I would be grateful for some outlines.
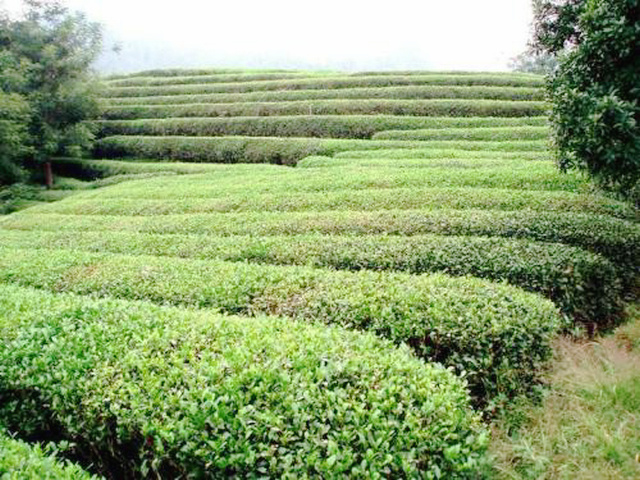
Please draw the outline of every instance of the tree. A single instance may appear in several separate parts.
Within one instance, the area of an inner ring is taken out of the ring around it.
[[[11,19],[5,14],[0,19],[0,88],[16,102],[19,96],[28,104],[27,137],[19,154],[26,155],[31,164],[44,165],[46,185],[52,187],[51,158],[60,155],[77,156],[90,147],[94,138],[91,124],[87,122],[100,114],[96,84],[93,80],[91,66],[101,49],[101,28],[98,24],[88,21],[82,13],[72,13],[55,0],[24,0],[28,10],[22,19]],[[5,164],[12,160],[1,157]],[[20,135],[12,135],[17,142]]]
[[[603,186],[614,189],[638,201],[640,174],[640,0],[536,0],[534,4],[535,20],[534,45],[537,51],[558,56],[559,66],[550,79],[549,89],[552,105],[552,124],[559,165],[564,169],[578,169],[586,171]]]

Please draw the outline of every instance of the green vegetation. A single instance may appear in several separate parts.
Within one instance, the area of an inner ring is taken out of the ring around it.
[[[537,140],[548,139],[549,131],[548,127],[534,127],[530,126],[520,127],[515,127],[491,127],[467,129],[458,128],[422,129],[387,131],[377,133],[372,137],[376,140],[458,140],[483,141]]]
[[[375,98],[392,99],[418,99],[441,98],[476,99],[509,100],[532,100],[537,101],[544,100],[544,91],[536,87],[511,87],[484,85],[470,86],[448,85],[414,85],[412,86],[370,87],[329,89],[254,91],[256,92],[165,95],[114,97],[105,98],[105,103],[110,106],[119,105],[153,105],[209,103],[262,102],[271,102],[305,100],[336,99],[371,99]]]
[[[384,150],[390,148],[403,148],[408,149],[430,147],[436,149],[488,150],[495,151],[545,151],[548,144],[544,141],[476,142],[461,141],[415,142],[386,140],[373,141],[367,140],[304,138],[252,137],[196,137],[174,136],[160,137],[123,135],[106,137],[97,142],[95,151],[96,157],[111,158],[128,158],[228,163],[268,163],[294,165],[301,159],[311,155],[331,155],[335,153],[358,149]]]
[[[371,138],[375,133],[387,130],[410,130],[422,128],[434,128],[446,130],[450,127],[468,132],[468,127],[499,126],[509,126],[508,132],[515,126],[527,126],[534,127],[545,123],[544,117],[517,117],[513,118],[487,117],[428,117],[373,115],[301,115],[297,116],[203,118],[183,118],[104,121],[100,123],[101,135],[151,135],[170,136],[174,135],[195,136],[228,136],[232,135],[249,136],[353,138]],[[537,139],[548,138],[548,128],[540,127],[541,135],[532,138]]]
[[[638,0],[539,0],[536,5],[536,26],[534,44],[537,50],[558,56],[559,65],[551,79],[549,87],[550,97],[553,108],[552,121],[554,141],[560,166],[565,169],[579,169],[587,172],[603,185],[617,190],[640,205],[640,90],[637,85],[640,74],[640,5]]]
[[[477,475],[487,438],[475,414],[470,411],[464,386],[450,371],[418,361],[404,349],[369,335],[271,317],[243,318],[115,300],[92,300],[70,295],[56,295],[3,285],[0,297],[0,369],[0,392],[12,399],[0,406],[0,415],[24,431],[37,432],[55,424],[63,436],[76,441],[78,452],[116,477],[249,476],[257,474],[281,477],[347,475],[357,477],[443,474],[450,478],[471,478]]]
[[[521,428],[513,429],[513,419],[507,418],[494,433],[491,450],[494,460],[493,477],[508,479],[575,478],[616,480],[623,478],[637,478],[640,474],[638,455],[640,448],[640,375],[638,369],[640,362],[640,316],[637,304],[630,311],[631,320],[628,325],[619,329],[613,337],[606,337],[587,343],[564,339],[555,343],[556,357],[553,370],[549,376],[549,390],[542,405],[525,405],[517,415]]]
[[[320,89],[318,90],[364,87],[377,87],[423,85],[469,86],[478,85],[488,85],[521,87],[543,87],[542,77],[517,74],[508,75],[502,74],[470,74],[466,75],[452,74],[429,74],[427,75],[391,75],[347,76],[343,75],[315,78],[263,81],[164,86],[111,88],[104,94],[108,97],[123,97],[161,95],[201,94],[210,93],[238,93],[258,91]]]
[[[493,116],[515,117],[544,115],[548,108],[546,103],[538,101],[478,100],[443,99],[415,100],[380,99],[334,99],[330,100],[307,100],[283,102],[211,103],[168,105],[128,105],[112,106],[105,109],[104,119],[128,119],[151,118],[254,116],[293,115],[370,115],[379,114],[394,115],[471,117],[478,116]]]
[[[331,272],[311,268],[258,265],[230,262],[87,253],[65,250],[51,250],[43,257],[41,250],[0,249],[0,281],[62,292],[105,295],[134,300],[147,300],[176,305],[218,309],[231,314],[277,314],[299,319],[372,331],[397,343],[408,343],[422,358],[443,363],[465,373],[475,399],[480,402],[499,401],[530,390],[550,352],[550,338],[559,326],[558,316],[552,303],[512,287],[494,284],[471,278],[452,278],[441,275],[419,276],[370,272]]]
[[[166,256],[207,260],[217,259],[227,261],[282,265],[297,265],[352,270],[401,271],[414,274],[441,272],[458,276],[471,275],[498,281],[504,280],[528,290],[540,293],[555,301],[564,314],[579,322],[597,324],[602,328],[619,320],[621,312],[622,292],[615,268],[606,259],[577,248],[564,245],[493,237],[418,235],[407,237],[374,235],[365,237],[318,235],[276,236],[235,236],[218,238],[200,235],[131,233],[125,232],[76,232],[12,231],[0,231],[1,244],[7,247],[35,249],[39,248],[72,249],[94,252],[108,252],[120,254]]]
[[[20,179],[18,173],[21,167],[43,166],[46,186],[52,188],[51,157],[58,155],[78,156],[92,147],[93,132],[87,121],[95,118],[100,111],[94,85],[90,77],[90,66],[101,51],[101,33],[99,25],[90,22],[80,13],[72,13],[58,2],[44,2],[29,0],[25,2],[27,9],[23,17],[13,19],[4,10],[0,11],[0,113],[7,114],[0,122],[0,185],[14,182]]]
[[[633,401],[626,410],[615,406],[636,391],[621,381],[609,389],[569,391],[556,382],[545,390],[552,358],[559,333],[587,339],[618,326],[627,318],[625,303],[637,292],[640,269],[640,228],[636,206],[599,189],[582,172],[561,173],[553,163],[542,77],[533,75],[460,72],[313,72],[269,70],[206,69],[151,71],[105,79],[103,115],[93,159],[55,158],[58,190],[44,192],[61,201],[45,204],[42,191],[11,188],[5,210],[31,207],[0,218],[0,423],[24,440],[61,445],[59,454],[109,478],[275,477],[280,478],[545,478],[585,476],[586,469],[563,467],[550,442],[579,437],[567,422],[561,437],[539,432],[535,402],[565,395],[579,406],[599,406],[607,430],[615,413],[633,424]],[[627,476],[635,437],[626,434],[603,449],[581,425],[587,436],[572,452],[591,449]],[[637,328],[630,325],[616,334],[631,349],[637,344]],[[568,418],[574,413],[567,402],[557,402]],[[489,428],[497,434],[486,456]],[[586,392],[601,403],[582,403]],[[610,409],[599,400],[616,397]]]
[[[4,480],[89,480],[98,478],[87,473],[75,465],[60,461],[52,455],[46,453],[39,447],[34,447],[10,437],[0,429],[0,477]]]

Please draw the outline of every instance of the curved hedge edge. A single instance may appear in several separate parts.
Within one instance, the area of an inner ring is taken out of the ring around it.
[[[467,277],[451,277],[440,274],[413,276],[407,274],[369,271],[355,272],[330,271],[307,267],[258,265],[243,263],[89,253],[61,250],[27,250],[6,248],[0,251],[0,281],[55,291],[113,296],[131,300],[150,300],[158,303],[220,310],[230,314],[274,314],[371,331],[399,343],[409,343],[426,361],[436,361],[466,373],[473,396],[481,404],[530,392],[551,351],[550,340],[559,327],[560,317],[554,303],[515,287]]]
[[[616,268],[603,257],[578,248],[565,245],[495,237],[468,237],[425,235],[406,237],[372,236],[362,237],[325,236],[321,235],[261,237],[213,237],[197,235],[128,233],[120,232],[30,232],[0,231],[0,242],[4,247],[36,249],[70,248],[87,252],[108,252],[116,254],[165,256],[203,260],[217,260],[275,265],[292,265],[349,270],[399,271],[412,274],[443,273],[454,276],[470,275],[494,281],[506,281],[525,290],[539,293],[555,302],[563,313],[576,322],[601,330],[618,323],[623,315],[623,292]]]
[[[188,476],[301,478],[306,477],[402,477],[443,475],[447,478],[476,478],[486,450],[487,434],[468,405],[469,398],[462,383],[448,370],[418,361],[406,347],[399,348],[372,335],[270,317],[240,318],[119,300],[92,300],[68,294],[55,295],[9,286],[0,286],[0,370],[0,392],[15,399],[0,412],[18,426],[33,425],[37,428],[54,421],[96,464],[116,466],[122,478],[143,477],[175,478]]]

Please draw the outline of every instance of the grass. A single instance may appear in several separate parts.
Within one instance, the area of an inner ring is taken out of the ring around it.
[[[491,448],[495,466],[493,476],[503,479],[604,479],[640,478],[640,306],[636,304],[630,308],[631,320],[613,335],[592,341],[577,341],[567,338],[559,339],[555,344],[556,358],[553,371],[548,376],[549,389],[541,406],[525,406],[519,414],[523,423],[521,428],[514,428],[506,422],[495,429]]]

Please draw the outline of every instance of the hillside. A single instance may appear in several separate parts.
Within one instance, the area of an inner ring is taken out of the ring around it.
[[[533,75],[459,72],[339,72],[160,70],[106,79],[95,160],[58,159],[54,170],[77,190],[61,201],[37,205],[0,219],[0,399],[0,424],[24,438],[73,441],[72,458],[109,478],[268,476],[478,478],[487,468],[488,421],[518,399],[538,391],[558,333],[607,330],[624,320],[624,302],[637,285],[640,262],[640,228],[635,208],[602,194],[579,173],[560,173],[550,157],[542,78]]]

